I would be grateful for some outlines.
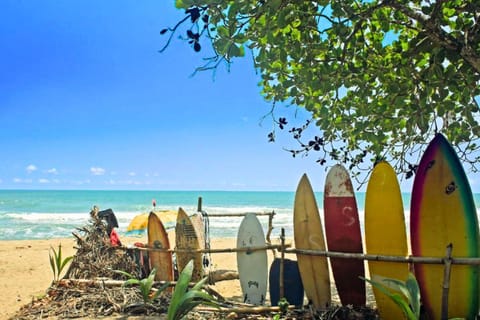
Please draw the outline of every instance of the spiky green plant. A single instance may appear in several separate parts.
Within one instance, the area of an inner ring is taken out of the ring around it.
[[[181,272],[173,293],[172,298],[168,310],[168,320],[179,320],[186,316],[192,309],[201,304],[212,306],[218,308],[219,306],[218,302],[210,295],[202,289],[207,280],[206,277],[198,282],[189,290],[188,287],[192,276],[193,268],[193,260],[190,260],[189,262]]]
[[[50,247],[49,255],[50,265],[53,273],[54,281],[58,281],[60,277],[60,275],[65,267],[73,258],[73,256],[69,256],[63,259],[62,256],[61,244],[59,244],[58,251],[58,252],[52,247]],[[52,254],[53,251],[53,256]]]
[[[156,272],[156,268],[153,268],[150,273],[148,277],[143,279],[138,279],[130,273],[120,270],[116,270],[114,271],[125,276],[129,279],[124,282],[123,286],[132,285],[138,285],[144,304],[151,304],[168,286],[169,288],[170,283],[166,283],[161,286],[151,295],[154,283],[154,280]]]
[[[380,282],[360,277],[364,280],[368,282],[387,296],[400,308],[408,320],[416,320],[420,318],[420,308],[421,304],[420,297],[420,291],[418,283],[415,277],[412,273],[409,273],[407,280],[405,282],[397,279],[389,279],[391,278],[384,279]]]

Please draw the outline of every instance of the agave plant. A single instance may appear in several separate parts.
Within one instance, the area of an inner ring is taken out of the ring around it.
[[[152,294],[151,294],[153,287],[154,283],[154,279],[157,269],[153,268],[150,273],[148,277],[143,279],[138,279],[130,273],[120,270],[116,270],[114,271],[125,276],[129,279],[124,282],[123,286],[132,285],[138,285],[143,301],[144,305],[151,304],[168,286],[169,288],[170,283],[165,283]]]
[[[192,276],[193,268],[193,260],[191,260],[181,272],[173,293],[171,301],[168,310],[168,320],[179,320],[186,316],[192,309],[201,304],[212,306],[218,308],[219,306],[218,302],[210,295],[202,289],[208,279],[206,277],[198,282],[189,290],[188,287]]]
[[[402,311],[408,320],[416,320],[420,319],[420,309],[421,305],[420,298],[420,291],[418,283],[415,277],[412,273],[409,273],[407,280],[405,282],[395,279],[382,279],[383,283],[361,277],[364,280],[368,282],[378,289],[392,300]]]
[[[58,252],[52,247],[50,247],[49,257],[50,263],[54,278],[53,281],[58,281],[60,277],[60,275],[65,267],[73,258],[73,256],[69,256],[63,259],[62,257],[62,253],[61,244],[59,244],[58,251]],[[53,250],[53,254],[52,256],[52,252]]]

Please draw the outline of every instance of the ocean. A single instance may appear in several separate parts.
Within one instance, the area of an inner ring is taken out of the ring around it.
[[[126,229],[132,218],[139,214],[151,211],[153,207],[151,201],[155,198],[157,210],[177,210],[180,206],[190,214],[197,212],[198,198],[202,198],[203,210],[210,214],[221,214],[255,212],[274,212],[272,239],[278,238],[283,227],[287,237],[293,237],[293,212],[294,192],[215,191],[87,191],[67,190],[61,191],[43,190],[39,191],[31,190],[0,190],[0,240],[46,239],[72,237],[72,232],[88,223],[89,213],[94,205],[98,206],[101,210],[111,208],[114,212],[119,223],[118,232],[120,236],[133,235],[127,233]],[[242,218],[232,217],[210,217],[209,222],[211,238],[230,237],[235,237]],[[357,193],[356,197],[360,215],[360,221],[363,226],[364,205],[365,193]],[[403,194],[406,222],[408,226],[410,193]],[[321,216],[323,216],[323,193],[317,191],[316,196]],[[266,233],[268,223],[268,216],[259,217]],[[480,208],[480,194],[474,194],[475,201],[478,213]],[[167,229],[174,228],[174,222],[166,224]]]

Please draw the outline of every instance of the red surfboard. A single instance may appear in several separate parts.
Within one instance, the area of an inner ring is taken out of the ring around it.
[[[332,251],[350,253],[363,253],[362,241],[358,210],[352,184],[347,170],[341,165],[335,165],[329,171],[326,178],[324,194],[324,209],[325,227],[328,250]],[[333,273],[339,297],[343,305],[351,305],[360,306],[365,305],[366,301],[365,282],[358,277],[365,277],[364,263],[362,260],[338,258],[330,258]]]

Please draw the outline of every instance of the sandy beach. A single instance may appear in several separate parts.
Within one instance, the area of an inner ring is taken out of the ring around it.
[[[0,319],[6,319],[12,316],[24,305],[29,303],[35,298],[43,296],[52,282],[53,276],[49,261],[49,251],[51,247],[57,249],[61,243],[64,257],[75,254],[75,242],[73,238],[63,239],[37,240],[5,241],[0,241],[0,291],[4,294],[0,295]],[[217,253],[212,255],[212,263],[214,270],[237,270],[236,253]],[[239,280],[230,280],[216,283],[214,288],[226,298],[241,299],[241,292]],[[235,248],[235,239],[226,238],[224,239],[212,239],[211,248]],[[145,236],[141,238],[122,238],[125,245],[144,240]],[[273,258],[273,253],[268,250],[268,258],[270,262]],[[169,235],[173,244],[173,234],[169,234]]]

